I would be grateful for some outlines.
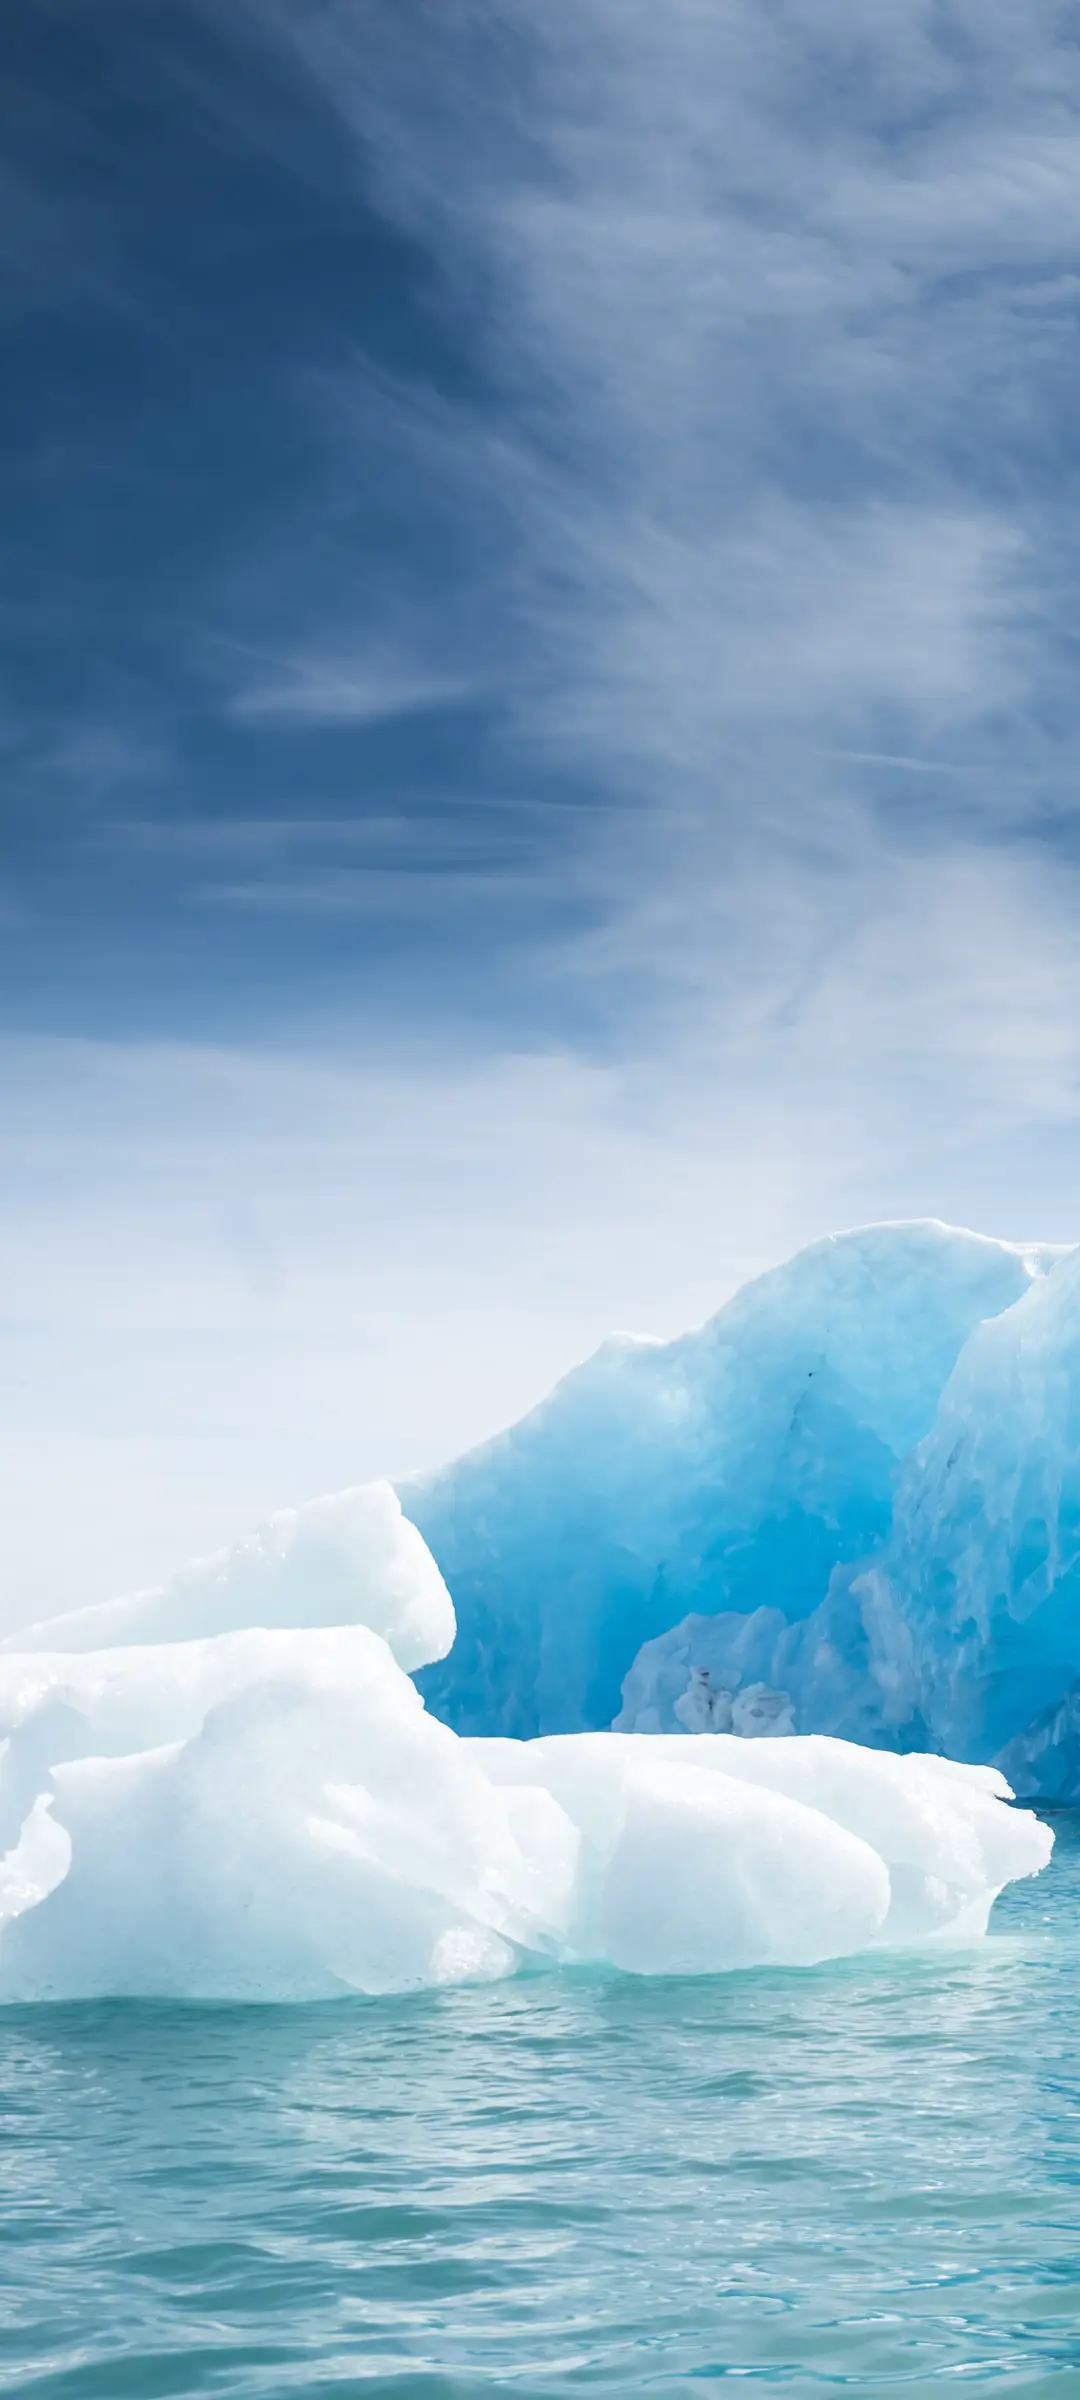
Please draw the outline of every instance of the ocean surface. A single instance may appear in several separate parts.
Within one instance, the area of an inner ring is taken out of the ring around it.
[[[976,2389],[1080,2396],[1080,1819],[1060,1816],[1052,1869],[999,1902],[988,1942],[968,1953],[880,1957],[811,1972],[756,1972],[708,1982],[554,1976],[477,1989],[302,2009],[114,2003],[1,2012],[0,2390],[42,2400],[179,2400],[183,2394],[425,2396],[448,2400],[489,2393],[694,2395],[737,2382],[780,2395]]]

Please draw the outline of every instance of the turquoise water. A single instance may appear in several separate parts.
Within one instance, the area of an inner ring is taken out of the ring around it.
[[[692,1983],[560,1978],[317,2009],[220,2009],[120,2003],[4,2011],[0,2022],[3,2189],[0,2390],[47,2400],[179,2400],[182,2394],[415,2396],[701,2393],[726,2381],[777,2394],[904,2393],[957,2386],[1080,2395],[1080,1821],[1067,1818],[1049,1875],[1007,1895],[980,1950]]]

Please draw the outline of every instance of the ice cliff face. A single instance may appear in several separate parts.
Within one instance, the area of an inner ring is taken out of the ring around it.
[[[893,1534],[873,1580],[876,1633],[872,1653],[877,1681],[882,1682],[881,1658],[909,1656],[903,1673],[936,1747],[957,1757],[1008,1755],[1024,1792],[1062,1799],[1078,1792],[1076,1712],[1080,1657],[1080,1252],[1072,1252],[1011,1309],[975,1330],[945,1388],[933,1430],[905,1464],[897,1487]]]
[[[613,1340],[516,1428],[437,1475],[401,1486],[402,1504],[427,1541],[454,1595],[459,1631],[452,1654],[422,1679],[431,1706],[462,1732],[525,1735],[606,1725],[651,1732],[829,1730],[901,1749],[945,1749],[976,1758],[1020,1729],[1007,1710],[990,1720],[956,1698],[969,1670],[930,1665],[944,1606],[937,1571],[953,1575],[948,1657],[989,1574],[1005,1554],[1037,1581],[1069,1547],[1064,1519],[1039,1567],[1030,1551],[1051,1501],[1017,1498],[985,1551],[974,1484],[963,1502],[928,1497],[942,1476],[957,1495],[956,1441],[972,1440],[983,1387],[989,1450],[999,1462],[1018,1438],[1034,1453],[1046,1374],[1022,1424],[1009,1395],[1014,1324],[1056,1326],[1075,1266],[1047,1248],[1014,1246],[928,1222],[866,1229],[820,1243],[743,1289],[703,1330],[666,1344]],[[1050,1666],[1031,1682],[1032,1714],[1064,1690]],[[984,1476],[983,1449],[974,1445],[971,1475]]]
[[[959,1759],[996,1760],[1020,1795],[1062,1802],[1080,1797],[1080,1252],[1071,1252],[1033,1280],[1024,1298],[974,1329],[944,1387],[932,1429],[898,1469],[890,1534],[871,1555],[835,1568],[822,1604],[805,1620],[793,1624],[781,1606],[689,1618],[642,1648],[626,1678],[620,1724],[641,1731],[666,1729],[686,1713],[686,1687],[739,1693],[753,1677],[785,1691],[795,1724],[901,1750],[931,1749]]]

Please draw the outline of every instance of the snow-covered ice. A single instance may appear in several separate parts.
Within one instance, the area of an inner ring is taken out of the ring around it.
[[[895,1942],[972,1939],[1002,1884],[1045,1865],[1051,1837],[1031,1816],[1009,1810],[1001,1776],[931,1758],[899,1758],[824,1739],[580,1734],[526,1742],[462,1738],[429,1713],[399,1659],[445,1643],[449,1601],[418,1536],[398,1542],[393,1497],[374,1491],[323,1504],[137,1604],[60,1621],[81,1647],[8,1650],[0,1659],[0,1996],[10,2002],[111,1993],[298,2000],[393,1990],[594,1962],[637,1973],[709,1973],[767,1963],[804,1965]],[[345,1552],[367,1623],[321,1625],[315,1528],[326,1559],[326,1609],[341,1613]],[[264,1593],[278,1623],[236,1625],[255,1607]],[[302,1622],[284,1626],[289,1594]]]

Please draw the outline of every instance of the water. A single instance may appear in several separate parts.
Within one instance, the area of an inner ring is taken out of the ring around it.
[[[961,1957],[881,1958],[831,1969],[668,1984],[568,1977],[324,2009],[224,2009],[125,2004],[10,2010],[0,2015],[3,2298],[0,2389],[38,2400],[178,2400],[190,2394],[461,2400],[485,2393],[698,2395],[735,2381],[769,2394],[909,2394],[960,2383],[1004,2394],[1080,2394],[1080,1820],[1058,1819],[1058,1856],[1048,1875],[1005,1896],[986,1945]]]

